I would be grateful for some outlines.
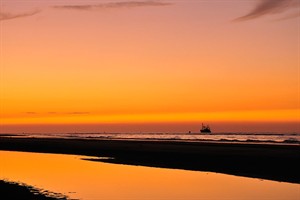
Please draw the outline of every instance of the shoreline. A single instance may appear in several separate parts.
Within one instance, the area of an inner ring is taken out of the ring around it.
[[[53,136],[53,135],[44,134],[36,133],[38,134],[17,133],[19,134],[5,133],[0,133],[0,137],[25,138],[40,138],[63,139],[76,139],[99,140],[119,140],[142,141],[154,141],[158,142],[162,141],[179,142],[191,142],[224,143],[230,143],[253,144],[263,144],[286,145],[300,145],[300,138],[292,138],[294,137],[283,138],[280,140],[272,138],[267,139],[265,138],[261,139],[257,138],[258,139],[248,138],[230,138],[232,139],[226,138],[172,138],[140,137],[117,137],[123,133],[75,133],[76,134],[71,133],[61,134]],[[252,135],[259,136],[300,136],[299,133],[280,134],[274,133],[254,133],[256,134],[250,133],[243,133],[242,136],[254,136]],[[186,133],[163,133],[167,135],[172,135],[176,134],[187,136]],[[211,136],[223,135],[223,133],[213,133]],[[226,133],[226,135],[237,135],[241,136],[240,134],[234,133]],[[196,134],[192,134],[195,136],[199,135],[203,136],[203,133]],[[149,133],[156,135],[161,133]],[[93,136],[94,134],[99,136]],[[84,136],[86,134],[89,136]]]
[[[107,140],[103,139],[99,140],[80,139],[42,138],[22,138],[0,137],[0,150],[32,152],[70,154],[79,155],[105,157],[113,157],[114,159],[105,160],[93,158],[88,160],[130,165],[136,165],[165,168],[215,172],[240,176],[293,183],[300,183],[300,179],[299,170],[300,166],[299,162],[300,158],[300,145],[266,144],[207,142],[161,141],[123,140]]]
[[[13,182],[4,180],[0,180],[0,196],[1,198],[10,199],[24,199],[45,200],[67,200],[67,197],[61,194],[48,191],[43,191],[43,192],[39,189],[33,187],[29,185],[23,184],[17,182]]]

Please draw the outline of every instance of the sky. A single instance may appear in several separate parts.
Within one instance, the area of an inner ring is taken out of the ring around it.
[[[228,131],[277,131],[300,132],[300,71],[300,0],[294,0],[80,0],[0,0],[0,133],[35,132],[143,132],[156,131],[177,132],[198,131],[202,122],[210,124],[213,130],[221,132]]]

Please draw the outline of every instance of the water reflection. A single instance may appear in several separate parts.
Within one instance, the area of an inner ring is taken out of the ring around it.
[[[0,179],[8,179],[12,181],[18,181],[41,188],[65,194],[72,198],[87,199],[91,199],[120,200],[124,199],[137,200],[162,199],[166,200],[211,199],[265,199],[280,200],[285,199],[294,200],[299,200],[299,184],[285,183],[233,176],[214,173],[200,172],[181,170],[122,165],[82,160],[83,156],[53,154],[31,153],[0,151],[1,164],[0,167]]]

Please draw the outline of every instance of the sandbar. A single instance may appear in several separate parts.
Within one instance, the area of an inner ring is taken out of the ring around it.
[[[43,138],[29,138],[7,137],[0,137],[0,150],[49,153],[69,154],[90,156],[103,157],[112,157],[115,159],[100,159],[95,158],[87,160],[122,164],[177,169],[214,172],[240,176],[293,183],[300,183],[300,175],[299,171],[300,167],[300,145],[270,144],[237,143],[219,142],[202,142],[166,141],[145,141],[129,140],[85,139]]]

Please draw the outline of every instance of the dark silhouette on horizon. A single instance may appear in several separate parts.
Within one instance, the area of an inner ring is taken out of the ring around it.
[[[202,127],[200,131],[202,133],[211,133],[211,129],[210,129],[209,125],[207,125],[205,126],[202,122]]]

